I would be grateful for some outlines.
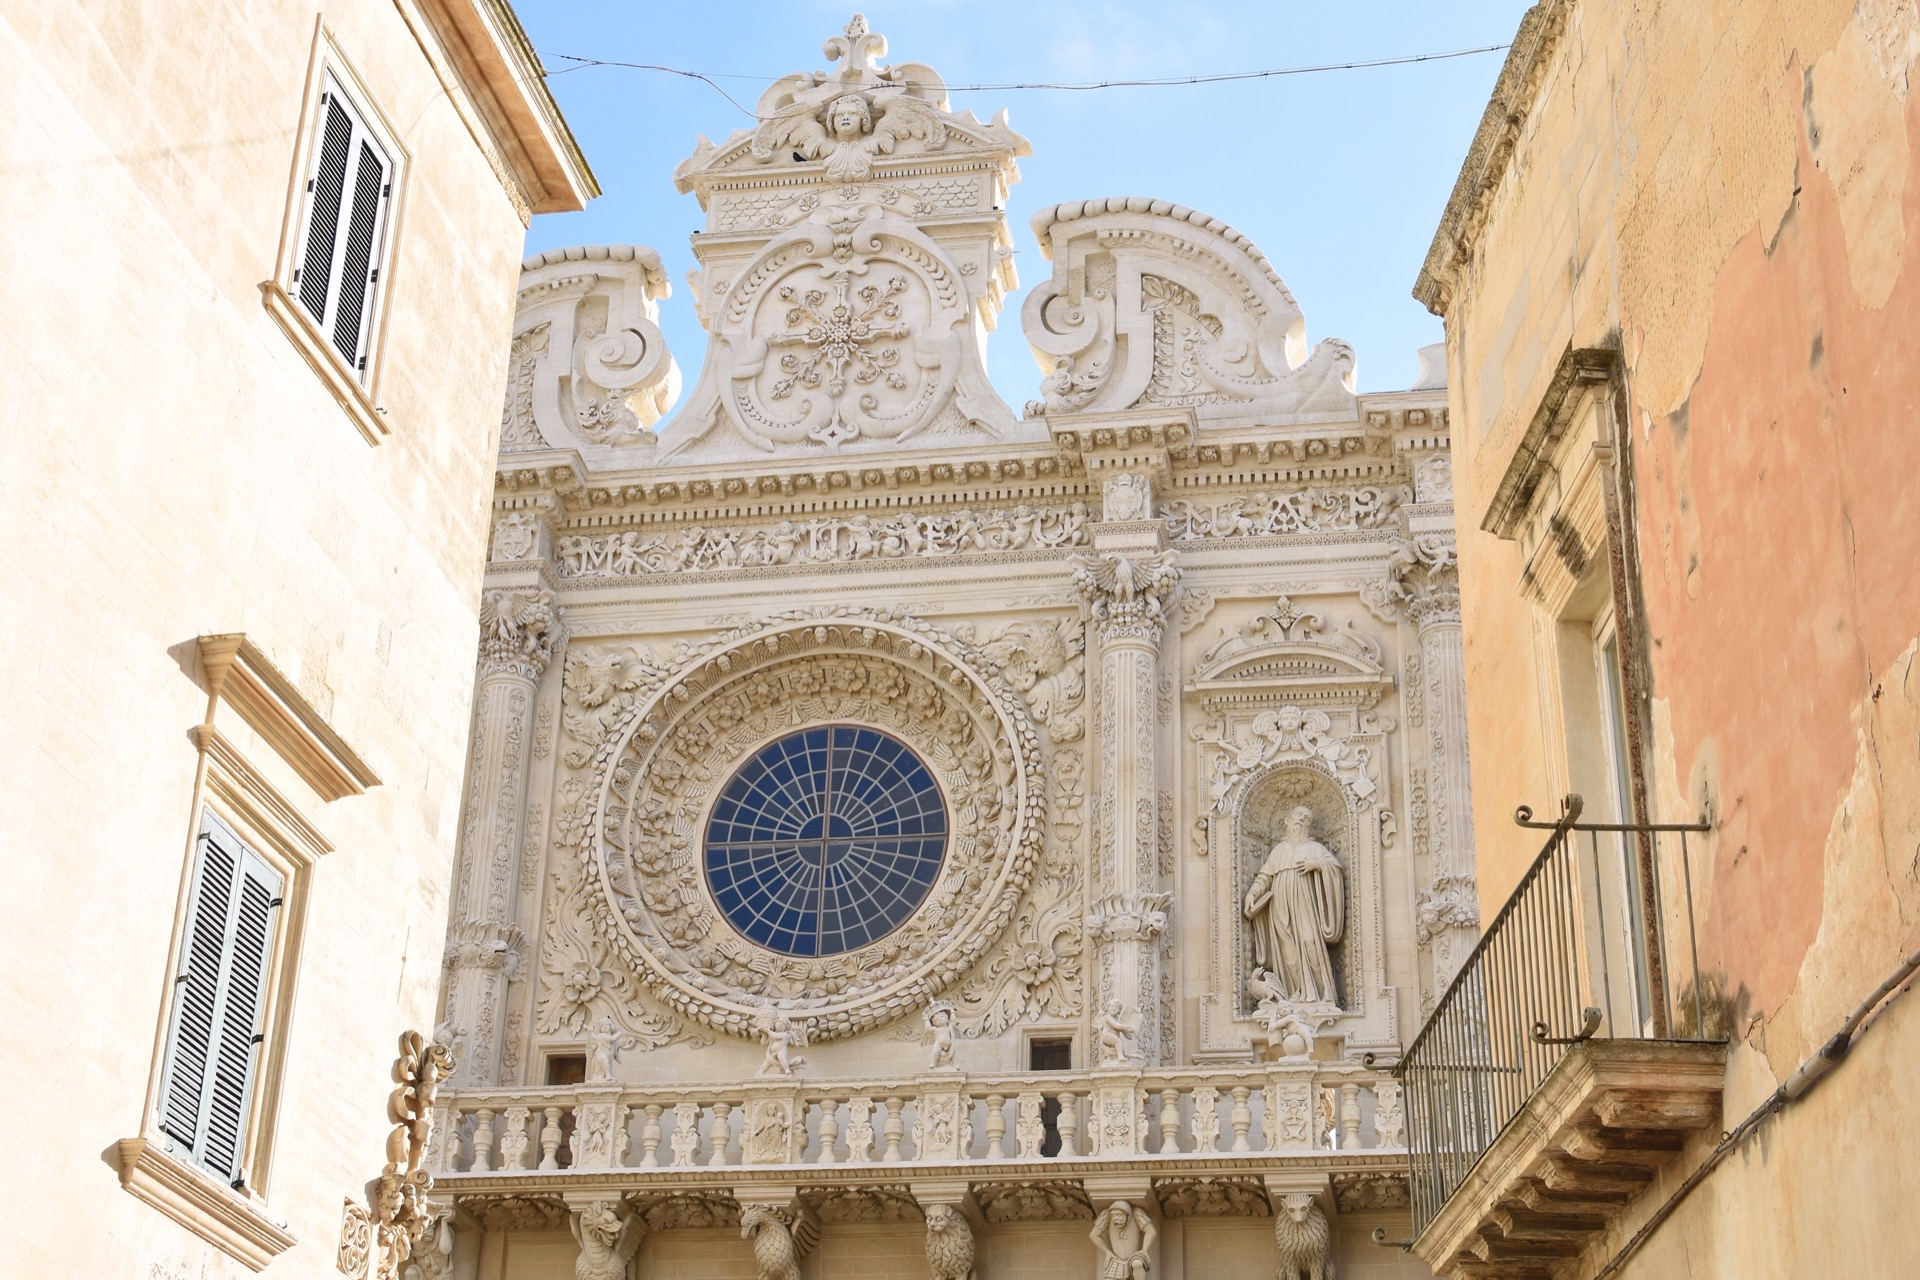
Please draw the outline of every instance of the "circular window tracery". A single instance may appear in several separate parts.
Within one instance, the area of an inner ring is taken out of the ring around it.
[[[938,879],[946,854],[949,826],[946,804],[931,770],[903,741],[869,726],[822,725],[787,734],[761,748],[735,771],[716,801],[706,829],[703,859],[708,886],[724,917],[744,936],[764,947],[790,956],[823,957],[852,951],[884,937],[905,923],[926,899]]]

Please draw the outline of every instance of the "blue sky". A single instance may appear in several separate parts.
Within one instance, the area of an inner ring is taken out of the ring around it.
[[[1024,289],[1049,275],[1028,224],[1034,210],[1068,199],[1125,194],[1164,198],[1202,210],[1242,230],[1266,253],[1305,311],[1309,342],[1334,335],[1355,344],[1360,390],[1404,389],[1416,378],[1416,348],[1442,339],[1441,328],[1409,292],[1504,55],[1493,52],[1449,61],[1202,86],[954,93],[954,105],[986,120],[1002,107],[1033,146],[1009,205],[1022,290],[1013,296],[989,345],[992,381],[1014,409],[1037,394],[1039,374],[1018,328]],[[705,83],[656,72],[604,67],[569,71],[565,55],[669,65],[710,74],[748,109],[774,77],[828,66],[820,45],[848,22],[851,3],[661,4],[636,0],[520,0],[516,8],[547,65],[553,90],[605,190],[583,213],[535,217],[528,251],[582,243],[641,243],[663,253],[676,293],[662,305],[662,327],[690,387],[706,349],[683,282],[693,262],[687,235],[704,224],[695,199],[675,193],[670,174],[702,132],[717,140],[752,121]],[[952,85],[1195,75],[1363,60],[1503,44],[1513,36],[1526,0],[1384,0],[1374,3],[1051,3],[1041,0],[867,2],[868,24],[889,38],[887,61],[926,61]]]

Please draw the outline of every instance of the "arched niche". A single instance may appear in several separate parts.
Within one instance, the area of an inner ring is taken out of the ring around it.
[[[1249,885],[1275,844],[1283,838],[1285,819],[1294,807],[1304,805],[1314,813],[1310,836],[1327,847],[1341,862],[1348,920],[1340,941],[1329,946],[1341,1011],[1351,1010],[1362,983],[1353,963],[1359,921],[1357,891],[1361,881],[1355,857],[1361,846],[1361,819],[1350,792],[1319,766],[1304,761],[1268,770],[1244,785],[1232,821],[1233,903],[1238,910],[1244,903]],[[1235,1016],[1251,1016],[1255,1002],[1247,983],[1253,967],[1252,924],[1241,911],[1235,938],[1233,969],[1237,977]]]

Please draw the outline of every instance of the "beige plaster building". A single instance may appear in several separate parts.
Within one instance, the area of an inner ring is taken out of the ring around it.
[[[437,1034],[457,1064],[433,1111],[434,1225],[418,1258],[423,1274],[490,1280],[647,1277],[1179,1277],[1427,1274],[1369,1235],[1404,1233],[1407,1162],[1403,1094],[1390,1070],[1477,937],[1445,387],[1356,396],[1345,342],[1306,343],[1302,312],[1265,256],[1219,219],[1159,199],[1091,199],[1042,210],[1032,228],[1051,270],[1019,317],[1043,376],[1039,397],[1016,412],[985,380],[983,347],[1015,282],[1004,200],[1028,145],[1006,122],[954,111],[926,62],[881,63],[886,44],[858,18],[825,46],[833,68],[781,78],[759,100],[760,127],[698,146],[674,176],[706,211],[691,286],[709,347],[685,397],[655,321],[668,288],[657,254],[626,245],[546,252],[524,264],[503,408],[473,741]]]
[[[373,0],[204,6],[104,3],[0,5],[0,225],[6,229],[0,448],[16,616],[0,658],[0,776],[6,800],[1,1075],[15,1100],[0,1270],[13,1277],[117,1276],[145,1280],[336,1275],[344,1209],[382,1168],[395,1034],[430,1024],[457,826],[497,415],[496,387],[527,216],[577,207],[596,191],[509,7],[497,0]]]
[[[1419,1255],[1445,1275],[1490,1277],[1905,1276],[1920,1273],[1911,1209],[1920,1186],[1913,1154],[1920,1011],[1904,993],[1920,957],[1920,711],[1913,668],[1920,617],[1920,504],[1911,491],[1920,279],[1907,255],[1919,222],[1920,100],[1912,92],[1920,9],[1894,0],[1786,0],[1713,6],[1546,0],[1526,15],[1415,290],[1446,321],[1475,807],[1487,943],[1408,1059]],[[1518,827],[1506,815],[1526,803],[1549,825],[1567,792],[1583,796],[1584,812],[1552,832]]]

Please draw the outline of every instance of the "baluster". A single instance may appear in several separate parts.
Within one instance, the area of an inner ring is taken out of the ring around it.
[[[873,1156],[874,1131],[871,1119],[873,1104],[871,1099],[863,1096],[855,1096],[848,1103],[849,1120],[846,1130],[849,1162],[856,1164],[870,1162]]]
[[[986,1160],[1005,1160],[1004,1140],[1006,1121],[1004,1110],[1005,1098],[1001,1093],[990,1093],[986,1099],[985,1132],[987,1139]]]
[[[1211,1153],[1217,1150],[1219,1132],[1219,1118],[1217,1111],[1218,1089],[1210,1085],[1202,1085],[1193,1089],[1194,1117],[1194,1152]]]
[[[542,1155],[538,1168],[542,1170],[552,1170],[560,1168],[557,1155],[562,1140],[561,1121],[564,1109],[557,1107],[546,1107],[543,1112],[544,1122],[540,1132],[540,1143]]]
[[[713,1122],[709,1137],[710,1151],[708,1164],[712,1166],[724,1166],[730,1162],[730,1148],[733,1136],[730,1118],[732,1107],[727,1101],[716,1101],[712,1107]]]
[[[658,1167],[658,1150],[662,1142],[663,1132],[660,1120],[665,1108],[660,1104],[649,1104],[644,1107],[645,1121],[642,1130],[642,1155],[638,1166],[644,1168]]]
[[[1159,1153],[1164,1155],[1180,1152],[1179,1132],[1180,1122],[1179,1092],[1169,1086],[1161,1091],[1161,1107],[1158,1118],[1159,1134]]]
[[[1042,1114],[1044,1099],[1038,1091],[1024,1091],[1017,1096],[1016,1137],[1019,1149],[1019,1159],[1030,1160],[1039,1158],[1045,1135]]]
[[[899,1162],[902,1158],[901,1146],[905,1131],[904,1118],[904,1098],[897,1096],[885,1098],[884,1104],[886,1115],[884,1124],[885,1149],[881,1158],[883,1162]]]
[[[491,1155],[494,1138],[493,1120],[495,1114],[493,1110],[482,1108],[476,1113],[476,1124],[472,1139],[473,1155],[472,1172],[485,1172],[491,1170]]]
[[[1078,1100],[1073,1092],[1062,1092],[1059,1096],[1060,1113],[1057,1125],[1061,1143],[1059,1155],[1063,1157],[1078,1156],[1077,1139],[1079,1127]]]
[[[1396,1081],[1381,1081],[1373,1086],[1375,1101],[1374,1120],[1376,1147],[1396,1148],[1404,1145],[1404,1115],[1402,1107],[1402,1086]]]
[[[499,1143],[501,1159],[500,1167],[504,1170],[519,1170],[525,1167],[525,1155],[530,1141],[527,1132],[529,1110],[525,1107],[509,1107],[503,1112],[504,1130]]]
[[[823,1165],[836,1163],[837,1155],[835,1149],[839,1132],[838,1112],[839,1104],[836,1100],[829,1098],[820,1102],[821,1119],[819,1125],[819,1151],[816,1162]]]
[[[1360,1147],[1360,1131],[1362,1116],[1360,1102],[1360,1085],[1349,1081],[1341,1086],[1340,1125],[1339,1149],[1348,1150]]]
[[[429,1156],[437,1156],[435,1172],[457,1172],[460,1152],[460,1127],[464,1114],[458,1107],[448,1106],[436,1124],[430,1144]]]
[[[1249,1102],[1252,1090],[1247,1086],[1235,1086],[1231,1091],[1233,1102],[1231,1113],[1231,1124],[1234,1136],[1231,1150],[1235,1152],[1251,1151],[1249,1136],[1252,1120],[1252,1114]]]
[[[1338,1149],[1337,1114],[1338,1110],[1337,1093],[1336,1088],[1324,1085],[1321,1089],[1320,1114],[1323,1127],[1322,1135],[1325,1140],[1324,1145],[1332,1149]]]
[[[672,1168],[692,1167],[699,1144],[700,1105],[696,1102],[684,1101],[674,1107],[675,1127],[670,1142],[673,1153]]]

